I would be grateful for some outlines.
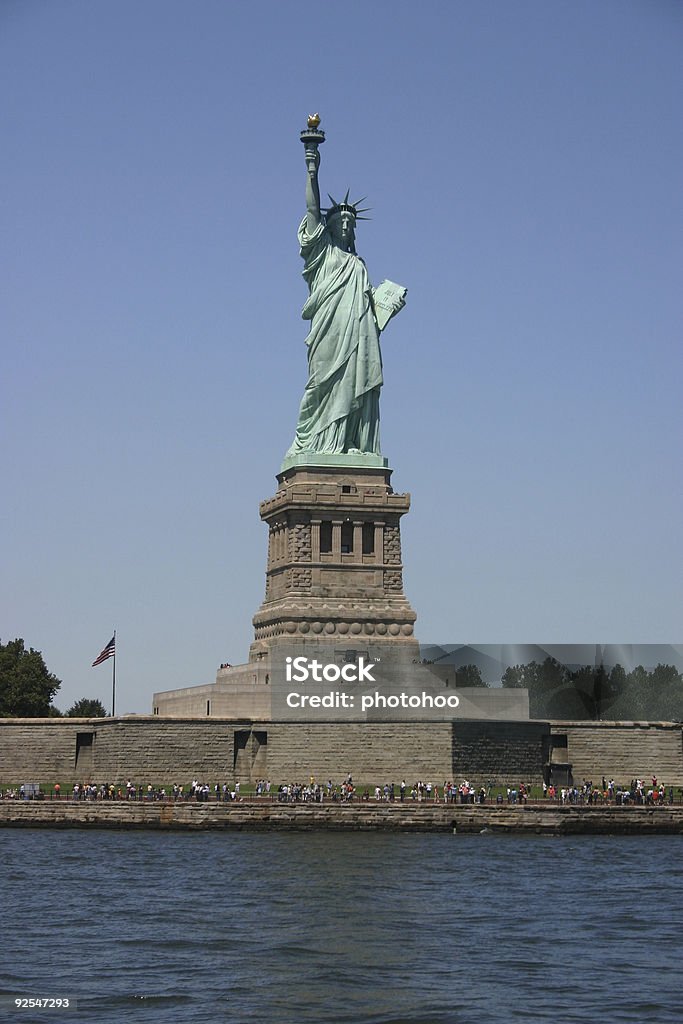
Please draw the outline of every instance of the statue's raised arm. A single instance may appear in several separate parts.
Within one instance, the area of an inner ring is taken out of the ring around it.
[[[313,233],[321,221],[320,195],[318,177],[318,171],[320,160],[319,145],[325,141],[325,133],[318,129],[320,118],[317,113],[309,116],[307,120],[307,130],[302,133],[302,141],[304,145],[306,166],[307,170],[306,189],[307,229],[309,235]]]
[[[309,234],[313,233],[321,220],[320,197],[318,177],[318,169],[320,161],[320,155],[317,147],[310,146],[305,152],[307,171],[306,190],[307,229]]]

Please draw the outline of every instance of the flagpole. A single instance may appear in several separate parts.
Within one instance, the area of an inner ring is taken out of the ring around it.
[[[116,716],[115,715],[115,697],[116,675],[116,647],[114,643],[114,647],[112,675],[112,717]],[[114,642],[116,637],[116,630],[114,630]]]

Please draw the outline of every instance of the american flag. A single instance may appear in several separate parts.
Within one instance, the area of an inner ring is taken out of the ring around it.
[[[111,657],[115,656],[115,633],[114,635],[108,644],[104,648],[92,664],[92,668],[102,663]]]

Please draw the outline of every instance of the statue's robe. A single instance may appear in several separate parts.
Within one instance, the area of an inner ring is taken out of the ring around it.
[[[291,456],[306,453],[342,453],[352,451],[380,454],[379,429],[379,392],[383,381],[379,333],[372,306],[371,287],[364,263],[358,256],[344,251],[334,244],[330,233],[322,221],[310,235],[305,217],[298,232],[304,266],[303,275],[309,287],[309,296],[301,316],[312,323],[306,342],[308,349],[309,379],[302,399],[295,440],[286,455]]]

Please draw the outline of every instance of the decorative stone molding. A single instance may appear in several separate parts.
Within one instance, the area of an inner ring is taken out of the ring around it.
[[[400,529],[398,524],[386,524],[384,528],[384,561],[388,564],[401,564],[401,552]]]
[[[291,554],[294,561],[311,561],[312,556],[311,527],[310,521],[305,522],[298,522],[293,525],[293,529],[290,532],[292,536],[292,550]]]
[[[384,575],[384,589],[391,592],[402,593],[403,591],[403,579],[401,570],[385,570]]]
[[[312,571],[310,568],[296,567],[291,570],[292,575],[292,579],[291,583],[292,589],[306,592],[310,591],[312,584]]]

